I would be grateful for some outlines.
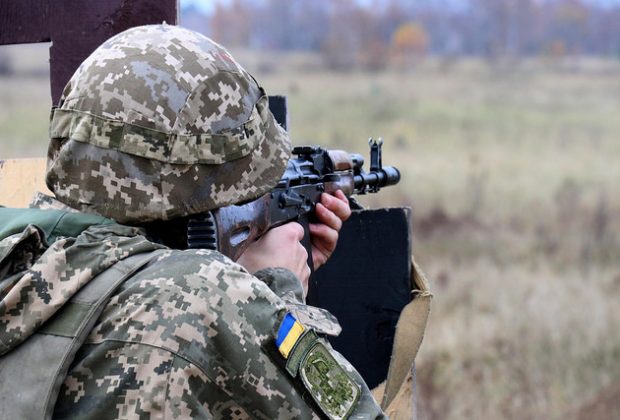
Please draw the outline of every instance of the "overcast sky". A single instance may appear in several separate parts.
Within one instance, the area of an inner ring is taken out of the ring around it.
[[[192,5],[199,9],[202,13],[209,13],[213,10],[216,3],[229,3],[231,0],[219,0],[215,1],[205,0],[180,0],[181,6],[184,7]],[[603,5],[620,5],[620,0],[585,0],[586,2]],[[465,0],[444,0],[443,2],[444,4],[451,1],[455,4],[467,1]],[[373,0],[358,0],[359,3],[369,3]],[[265,0],[253,0],[257,3],[264,1]]]

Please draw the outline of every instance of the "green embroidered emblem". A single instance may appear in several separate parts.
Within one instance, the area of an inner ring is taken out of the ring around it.
[[[303,359],[314,344],[319,339],[317,334],[312,330],[306,330],[290,352],[286,365],[286,369],[293,377],[297,376],[299,368]]]
[[[318,341],[307,354],[301,365],[300,370],[302,381],[318,405],[330,419],[340,419],[345,418],[349,415],[360,396],[361,391],[359,387],[335,359],[323,343]]]

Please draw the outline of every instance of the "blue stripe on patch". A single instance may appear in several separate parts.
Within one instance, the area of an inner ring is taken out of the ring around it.
[[[279,347],[286,338],[289,332],[297,320],[289,313],[287,313],[280,326],[278,331],[278,335],[276,341],[276,345]]]

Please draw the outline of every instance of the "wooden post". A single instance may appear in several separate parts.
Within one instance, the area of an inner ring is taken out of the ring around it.
[[[56,104],[60,98],[63,88],[82,61],[98,46],[112,36],[128,28],[141,25],[163,23],[176,24],[178,20],[178,0],[18,0],[1,0],[0,5],[0,44],[52,42],[50,50],[50,72],[52,103]]]

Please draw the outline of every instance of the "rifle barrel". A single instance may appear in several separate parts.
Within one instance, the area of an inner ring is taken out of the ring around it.
[[[354,184],[356,193],[362,194],[366,192],[376,192],[384,187],[397,184],[400,180],[400,173],[397,168],[389,166],[385,166],[379,171],[366,173],[362,173],[354,176]]]

